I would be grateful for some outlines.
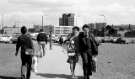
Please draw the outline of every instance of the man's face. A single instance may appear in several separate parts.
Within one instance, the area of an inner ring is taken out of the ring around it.
[[[90,32],[89,31],[89,28],[85,28],[82,30],[86,33]]]
[[[76,29],[74,29],[73,32],[74,34],[78,34],[80,32]]]

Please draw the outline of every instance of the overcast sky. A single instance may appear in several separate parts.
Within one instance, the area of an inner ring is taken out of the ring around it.
[[[80,25],[91,22],[103,22],[105,21],[109,24],[135,24],[135,0],[0,0],[0,12],[1,16],[4,15],[4,23],[7,24],[14,24],[15,22],[20,23],[37,24],[41,24],[41,16],[44,15],[44,18],[45,24],[49,24],[58,25],[59,21],[59,17],[63,14],[62,13],[70,12],[71,13],[75,13],[77,21],[75,21],[75,24]],[[100,16],[103,15],[105,16]]]

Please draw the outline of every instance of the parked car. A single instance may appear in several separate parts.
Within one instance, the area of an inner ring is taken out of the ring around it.
[[[114,39],[114,43],[125,44],[127,43],[126,40],[120,37],[118,38],[115,40]]]
[[[105,37],[100,41],[103,43],[112,43],[113,42],[113,38],[111,37]]]
[[[12,36],[5,35],[0,37],[0,42],[5,43],[12,43],[11,38],[12,40]]]
[[[17,37],[13,37],[11,40],[13,44],[16,44],[17,42]]]
[[[15,34],[17,35],[13,35],[11,40],[13,44],[16,44],[17,42],[17,40],[20,35],[21,34]]]
[[[54,43],[58,43],[59,41],[59,37],[52,35],[52,40]]]

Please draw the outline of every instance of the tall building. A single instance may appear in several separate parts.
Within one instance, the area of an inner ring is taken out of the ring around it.
[[[63,21],[62,18],[59,18],[59,24],[60,26],[63,25]]]
[[[65,14],[65,12],[60,19],[59,17],[59,25],[62,26],[74,26],[74,14],[72,13]]]

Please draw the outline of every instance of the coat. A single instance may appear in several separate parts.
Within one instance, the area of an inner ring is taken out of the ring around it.
[[[89,33],[89,37],[87,42],[87,39],[83,32],[80,32],[79,37],[78,35],[79,43],[79,51],[82,53],[88,52],[89,53],[93,56],[99,55],[98,54],[98,46],[99,44],[95,39],[93,34]]]

